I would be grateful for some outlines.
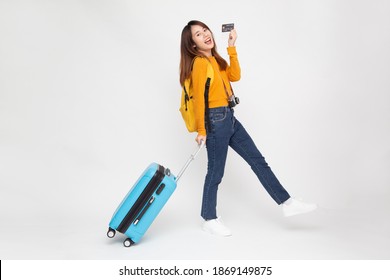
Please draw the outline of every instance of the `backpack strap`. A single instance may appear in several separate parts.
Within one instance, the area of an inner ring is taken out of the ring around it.
[[[205,101],[205,122],[206,132],[211,131],[211,124],[209,116],[209,90],[211,83],[211,81],[214,77],[214,71],[210,62],[208,62],[207,73],[207,79],[205,85],[204,99]]]
[[[209,90],[211,79],[209,76],[206,81],[205,88],[204,96],[205,104],[205,122],[206,132],[211,131],[211,126],[209,114]]]
[[[209,118],[209,90],[211,83],[214,78],[214,71],[210,61],[208,61],[206,77],[207,77],[205,84],[204,96],[205,104],[205,125],[206,131],[210,131],[211,125]],[[186,111],[187,109],[187,102],[192,98],[187,91],[187,89],[189,90],[191,86],[190,84],[192,83],[191,79],[187,79],[184,83],[183,87],[185,94],[185,101]],[[192,65],[195,60],[195,57],[192,63]]]

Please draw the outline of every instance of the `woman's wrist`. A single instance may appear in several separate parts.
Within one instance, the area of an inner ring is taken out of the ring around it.
[[[237,55],[237,51],[235,46],[228,46],[227,49],[228,55],[231,56]]]

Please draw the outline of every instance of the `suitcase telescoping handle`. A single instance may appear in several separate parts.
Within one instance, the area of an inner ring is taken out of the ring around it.
[[[200,151],[205,145],[204,141],[202,141],[200,145],[198,145],[197,149],[195,151],[190,157],[182,168],[181,170],[176,177],[176,182],[178,182],[181,177],[191,163],[197,156]]]

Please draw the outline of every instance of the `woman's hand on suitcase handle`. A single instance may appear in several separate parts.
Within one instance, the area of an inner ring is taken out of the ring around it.
[[[206,142],[206,140],[207,136],[198,134],[196,138],[197,139],[195,139],[198,144],[198,145],[202,145],[203,143],[203,146]]]
[[[207,141],[202,139],[199,145],[199,147],[201,150],[204,146],[205,148],[206,143],[206,142]]]

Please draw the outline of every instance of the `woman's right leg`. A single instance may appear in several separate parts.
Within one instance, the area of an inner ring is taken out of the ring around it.
[[[201,215],[205,220],[217,219],[216,209],[217,201],[217,195],[218,187],[223,178],[229,143],[230,138],[233,132],[233,116],[231,110],[226,107],[219,107],[217,108],[210,108],[209,113],[210,125],[207,136],[206,143],[208,162],[207,174],[205,180],[203,195]]]
[[[217,218],[216,210],[217,202],[217,193],[220,182],[221,183],[224,173],[225,166],[228,148],[228,139],[218,138],[212,136],[207,138],[206,143],[208,162],[207,173],[205,179],[203,194],[202,204],[201,215],[205,220],[211,220]]]

